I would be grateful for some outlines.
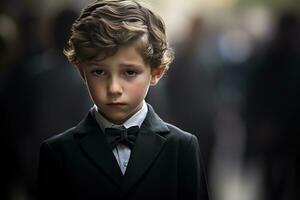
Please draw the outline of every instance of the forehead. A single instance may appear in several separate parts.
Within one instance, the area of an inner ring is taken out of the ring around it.
[[[103,54],[99,53],[99,55],[94,59],[88,62],[88,64],[97,64],[116,65],[123,65],[142,66],[148,66],[144,60],[140,51],[139,52],[139,48],[134,44],[129,45],[125,46],[119,48],[113,55],[110,55],[103,58]]]

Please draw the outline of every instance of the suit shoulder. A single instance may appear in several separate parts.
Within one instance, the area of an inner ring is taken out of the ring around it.
[[[192,139],[197,140],[196,136],[193,134],[183,130],[176,126],[172,124],[168,123],[166,123],[166,124],[170,131],[170,137],[174,137],[176,139],[186,141],[191,141]]]
[[[73,127],[68,129],[63,132],[53,136],[45,140],[43,143],[46,143],[51,146],[53,145],[57,145],[61,143],[63,143],[67,141],[72,139],[74,134],[75,134],[76,130],[75,132],[76,127]]]

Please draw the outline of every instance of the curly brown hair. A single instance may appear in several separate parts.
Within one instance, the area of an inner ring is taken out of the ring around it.
[[[169,47],[166,36],[165,26],[162,19],[156,14],[148,8],[133,0],[98,0],[85,7],[78,18],[72,25],[70,38],[64,48],[64,54],[66,55],[70,62],[74,63],[78,62],[82,63],[90,61],[96,58],[104,59],[115,54],[120,47],[135,43],[145,62],[152,68],[164,67],[168,68],[174,57],[173,50]]]

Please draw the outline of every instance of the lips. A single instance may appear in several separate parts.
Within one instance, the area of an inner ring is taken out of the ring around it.
[[[115,102],[113,103],[109,103],[106,105],[111,106],[123,106],[127,104],[119,102]]]

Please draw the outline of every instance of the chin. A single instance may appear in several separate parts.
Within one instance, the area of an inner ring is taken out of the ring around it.
[[[122,116],[124,115],[120,116],[109,116],[108,119],[113,123],[117,124],[121,124],[125,122],[128,118],[128,116]]]

